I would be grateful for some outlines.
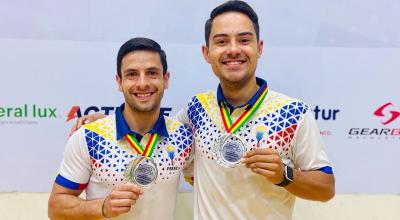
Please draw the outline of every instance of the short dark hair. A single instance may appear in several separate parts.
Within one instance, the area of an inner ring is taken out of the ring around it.
[[[142,37],[137,37],[129,40],[123,44],[120,48],[118,52],[117,59],[117,72],[120,77],[121,77],[121,66],[123,58],[129,53],[132,52],[141,50],[157,52],[159,54],[161,63],[163,68],[163,74],[165,74],[166,73],[168,68],[167,64],[166,55],[164,51],[159,44],[155,41],[151,39]]]
[[[259,28],[258,17],[255,11],[246,2],[238,0],[232,0],[224,3],[214,8],[210,14],[210,18],[206,21],[205,26],[205,39],[207,47],[209,44],[209,39],[212,27],[212,23],[215,17],[226,12],[234,11],[235,12],[239,12],[244,14],[249,17],[249,18],[252,22],[256,33],[257,41],[259,38]]]

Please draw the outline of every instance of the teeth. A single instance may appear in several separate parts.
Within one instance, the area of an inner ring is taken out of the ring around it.
[[[229,65],[235,65],[243,63],[240,61],[229,61],[225,63]]]
[[[139,97],[147,97],[151,95],[151,93],[137,93],[136,95]]]

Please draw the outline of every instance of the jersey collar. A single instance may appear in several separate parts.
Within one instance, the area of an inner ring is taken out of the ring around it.
[[[255,103],[262,92],[267,85],[267,83],[264,79],[256,77],[256,82],[259,87],[258,91],[255,94],[255,95],[244,104],[240,106],[234,107],[227,101],[223,94],[222,89],[220,83],[218,86],[217,93],[217,97],[218,105],[220,106],[222,101],[231,111],[236,108],[241,108],[245,106],[247,106],[246,109],[248,109],[252,107]]]
[[[125,135],[130,134],[137,136],[138,134],[130,129],[122,113],[124,109],[124,103],[119,107],[117,108],[115,114],[116,126],[116,130],[117,140],[119,140],[125,136]],[[160,111],[159,117],[156,122],[153,128],[149,131],[146,133],[152,133],[150,134],[156,133],[159,135],[166,137],[169,137],[165,121],[164,116]]]

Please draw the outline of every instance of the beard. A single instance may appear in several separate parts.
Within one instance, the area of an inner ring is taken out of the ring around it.
[[[237,74],[240,76],[236,77],[231,77],[224,75],[220,74],[222,75],[217,75],[217,76],[222,84],[232,89],[239,89],[245,87],[255,76],[254,74],[250,75],[251,74]]]
[[[127,102],[129,106],[133,111],[140,112],[151,112],[159,108],[159,103],[158,105],[154,102],[144,104],[140,104],[136,102]]]
[[[157,111],[160,107],[161,100],[163,96],[163,93],[159,94],[158,93],[159,97],[156,98],[144,103],[134,100],[134,98],[132,98],[130,94],[126,95],[124,94],[126,102],[129,106],[129,108],[133,111],[141,113]]]

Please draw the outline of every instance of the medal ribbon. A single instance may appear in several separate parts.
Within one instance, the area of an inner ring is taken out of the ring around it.
[[[223,122],[225,129],[228,133],[236,133],[239,129],[241,127],[249,120],[254,113],[258,109],[265,98],[268,92],[268,87],[266,86],[257,99],[253,106],[249,109],[242,113],[240,117],[233,123],[228,110],[225,104],[222,102],[220,107],[220,111]]]
[[[125,138],[132,148],[140,155],[147,157],[151,157],[155,148],[159,136],[155,133],[152,133],[150,137],[144,149],[133,135],[129,134],[126,135]]]

